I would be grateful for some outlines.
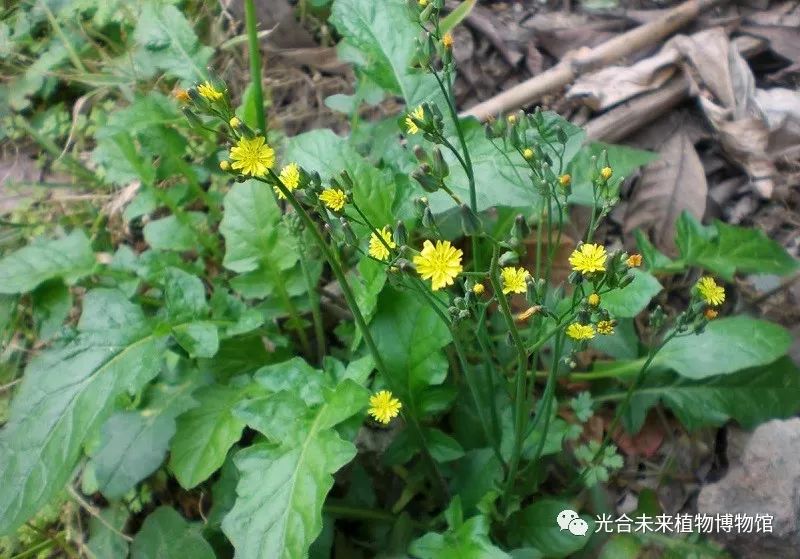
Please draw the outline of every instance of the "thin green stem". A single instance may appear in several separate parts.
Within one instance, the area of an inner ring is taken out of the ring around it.
[[[301,257],[299,260],[306,285],[309,298],[317,348],[317,362],[321,363],[326,351],[326,345],[324,328],[320,305],[320,297],[316,284],[313,280],[310,270],[305,258]]]
[[[498,254],[497,247],[494,247],[490,268],[489,278],[494,292],[499,304],[500,311],[504,318],[517,351],[517,368],[515,380],[514,411],[514,422],[515,426],[514,441],[512,452],[509,462],[509,471],[504,490],[503,501],[507,503],[511,493],[519,465],[524,437],[524,425],[527,411],[526,384],[528,353],[523,343],[515,324],[507,298],[503,293],[498,271]]]
[[[254,0],[245,0],[245,10],[246,30],[248,41],[248,46],[251,84],[255,106],[257,125],[262,131],[266,139],[267,130],[266,121],[264,111],[264,105],[261,73],[262,71],[262,63],[257,29],[257,25]]]
[[[396,383],[385,364],[361,311],[341,265],[304,207],[298,202],[293,193],[289,191],[274,172],[270,170],[270,175],[275,184],[284,195],[297,213],[312,235],[340,285],[345,300],[353,315],[356,324],[373,358],[376,368],[382,376],[391,391],[397,394],[405,394]],[[421,424],[413,413],[403,414],[416,439],[420,445],[424,461],[443,494],[448,495],[448,488],[430,453]]]

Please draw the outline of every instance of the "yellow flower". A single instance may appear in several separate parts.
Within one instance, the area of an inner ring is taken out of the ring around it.
[[[190,97],[187,90],[178,88],[173,93],[174,96],[179,102],[184,103],[188,102],[190,99]]]
[[[327,188],[319,195],[319,199],[325,206],[334,211],[341,211],[347,201],[347,196],[345,192],[340,189]]]
[[[452,49],[453,43],[453,38],[452,33],[448,32],[446,33],[445,33],[442,39],[442,43],[445,49],[450,50],[448,49]]]
[[[501,271],[501,276],[503,283],[503,294],[516,293],[525,293],[527,289],[526,280],[529,275],[529,272],[523,268],[505,267]]]
[[[418,0],[418,3],[420,7],[426,7],[429,2],[429,0]]]
[[[615,324],[614,321],[608,320],[602,320],[597,323],[597,332],[602,335],[612,335],[614,332],[614,328]]]
[[[559,182],[562,187],[566,187],[570,185],[571,181],[571,175],[567,174],[566,174],[559,176]]]
[[[596,272],[604,271],[607,257],[607,254],[604,246],[596,244],[582,244],[579,248],[575,249],[569,258],[569,261],[573,270],[586,274]]]
[[[707,320],[711,320],[715,319],[718,315],[718,313],[716,310],[709,308],[708,308],[704,310],[704,316]]]
[[[600,172],[601,177],[606,180],[607,180],[612,176],[613,172],[612,168],[607,166],[603,168],[602,168]]]
[[[529,160],[533,158],[534,157],[534,153],[532,149],[530,148],[525,148],[522,155],[525,159]]]
[[[481,295],[485,292],[485,288],[483,284],[481,283],[476,283],[472,288],[472,292],[477,295]]]
[[[437,241],[435,246],[427,239],[420,254],[414,257],[413,261],[423,280],[432,279],[432,290],[436,291],[442,288],[453,284],[454,280],[463,269],[461,263],[462,251],[453,247],[449,241]]]
[[[387,425],[391,420],[398,415],[402,407],[402,403],[398,399],[394,398],[391,392],[386,390],[382,390],[371,396],[369,402],[370,406],[368,410],[369,415],[379,422]]]
[[[229,124],[231,128],[236,128],[241,125],[241,123],[240,119],[235,116],[229,120]]]
[[[405,117],[405,122],[408,134],[417,134],[420,130],[419,126],[414,122],[414,118],[419,121],[424,121],[424,108],[420,105]]]
[[[591,306],[598,306],[600,302],[600,296],[596,293],[591,293],[587,299],[588,304]]]
[[[586,340],[594,338],[595,334],[594,326],[589,325],[585,325],[578,323],[571,323],[566,330],[566,334],[571,338],[575,340]]]
[[[294,190],[299,186],[300,180],[300,169],[296,163],[290,163],[281,170],[279,177],[280,180],[289,192]],[[273,186],[274,191],[279,199],[284,199],[286,198],[282,191],[277,186]]]
[[[222,171],[229,171],[231,166],[230,165],[229,161],[225,160],[221,160],[223,161],[220,161],[219,166]]]
[[[625,260],[626,264],[629,268],[633,268],[641,266],[642,262],[642,254],[632,254]]]
[[[725,288],[717,284],[713,278],[705,276],[698,281],[697,286],[698,291],[703,300],[710,306],[718,306],[725,302]]]
[[[517,118],[516,115],[512,114],[511,114],[507,116],[507,122],[513,125],[517,122]]]
[[[203,97],[208,100],[212,102],[216,101],[222,98],[223,93],[217,90],[209,81],[205,81],[204,83],[199,85],[197,88],[198,93]]]
[[[387,225],[377,232],[380,234],[380,238],[373,232],[370,237],[368,254],[372,257],[385,262],[390,256],[390,248],[392,249],[396,248],[396,244],[392,239],[392,235]]]
[[[242,137],[230,151],[231,167],[236,170],[240,170],[243,174],[258,177],[262,177],[266,174],[267,170],[274,166],[275,158],[275,152],[266,142],[263,136],[257,136],[251,139]]]

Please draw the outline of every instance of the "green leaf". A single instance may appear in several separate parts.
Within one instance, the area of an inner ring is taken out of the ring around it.
[[[767,420],[793,416],[800,408],[800,369],[786,356],[773,363],[732,373],[695,381],[676,376],[669,380],[659,378],[658,383],[652,382],[640,388],[634,395],[634,402],[643,402],[648,409],[660,399],[669,407],[682,423],[690,430],[709,425],[721,425],[733,418],[746,429],[750,429]]]
[[[464,451],[460,444],[453,438],[438,429],[432,428],[424,428],[424,435],[428,449],[432,456],[437,462],[444,463],[459,459],[464,456]]]
[[[614,173],[610,182],[611,188],[617,188],[624,178],[630,176],[636,169],[658,159],[658,153],[631,148],[626,146],[593,142],[582,147],[569,166],[568,171],[572,179],[572,193],[569,199],[569,203],[591,206],[593,202],[591,157],[595,157],[599,159],[603,150],[607,151],[609,164],[613,169]]]
[[[167,75],[189,82],[199,81],[206,78],[207,74],[206,68],[213,52],[211,48],[200,45],[191,25],[178,8],[172,5],[154,0],[149,0],[143,6],[133,36],[136,46],[133,56],[134,63],[138,70],[144,73],[144,77],[152,76],[156,70],[164,71]]]
[[[153,333],[139,308],[127,301],[121,293],[113,290],[97,289],[88,293],[84,299],[83,312],[78,327],[78,336],[66,346],[45,351],[33,358],[26,368],[22,383],[12,403],[8,421],[0,435],[0,509],[5,512],[0,519],[0,534],[10,531],[35,514],[39,508],[51,500],[70,478],[81,452],[82,443],[106,418],[116,397],[126,392],[136,392],[160,370],[163,337]]]
[[[484,516],[475,516],[441,534],[435,533],[428,533],[413,542],[409,550],[413,557],[420,559],[510,559],[510,556],[501,549],[493,545],[489,537],[489,523]]]
[[[175,418],[195,403],[189,395],[197,386],[195,378],[176,385],[157,384],[150,390],[148,405],[141,410],[120,412],[113,415],[103,424],[99,449],[90,460],[100,492],[109,499],[122,497],[159,467],[165,458],[169,443],[176,430]]]
[[[228,450],[241,436],[245,424],[232,414],[234,406],[246,397],[246,390],[242,387],[225,386],[217,384],[199,389],[194,396],[199,405],[177,418],[177,429],[171,444],[171,452],[169,465],[182,487],[189,489],[204,481],[223,465]]]
[[[193,525],[189,523],[176,511],[172,507],[162,506],[147,516],[141,529],[137,534],[132,544],[131,559],[181,559],[189,557],[193,559],[215,559],[215,554],[212,548],[200,533],[201,525]]]
[[[187,324],[174,327],[172,332],[176,340],[188,353],[191,357],[210,358],[214,356],[219,349],[219,336],[217,327],[214,323],[207,321],[198,321]]]
[[[482,498],[491,491],[495,490],[503,480],[503,473],[502,466],[492,450],[488,448],[469,450],[458,462],[451,484],[453,493],[458,495],[462,501],[464,510],[469,513],[477,511],[477,507]]]
[[[415,42],[420,33],[419,28],[410,21],[405,0],[384,0],[379,5],[370,0],[335,0],[329,20],[343,38],[339,51],[340,57],[355,63],[359,70],[386,91],[402,96],[408,106],[415,107],[423,102],[441,98],[441,93],[433,75],[410,69],[410,62],[415,50]]]
[[[87,543],[88,550],[97,558],[110,559],[124,559],[128,557],[129,547],[126,539],[119,534],[124,533],[124,529],[129,517],[129,511],[122,505],[113,505],[99,511],[99,518],[92,516],[89,520],[89,539]]]
[[[443,34],[452,30],[470,14],[477,0],[463,0],[459,5],[440,21],[440,32]]]
[[[206,215],[200,212],[185,212],[185,220],[172,215],[148,222],[144,227],[144,238],[154,250],[184,251],[193,249],[198,247],[197,232],[205,228]]]
[[[46,340],[58,333],[71,310],[73,301],[69,288],[59,281],[41,284],[33,293],[33,316],[38,329],[40,339]]]
[[[62,239],[38,241],[9,254],[0,260],[0,294],[11,294],[29,292],[45,281],[56,278],[62,278],[69,284],[73,284],[79,279],[91,273],[95,263],[95,257],[88,239],[83,231],[77,230]]]
[[[322,505],[333,484],[332,475],[355,456],[356,450],[352,444],[341,439],[334,427],[363,408],[367,400],[367,390],[350,380],[345,380],[334,389],[324,389],[324,403],[310,407],[290,392],[282,392],[272,397],[257,399],[245,406],[245,416],[259,419],[253,426],[263,432],[271,442],[256,444],[236,454],[235,461],[241,477],[237,489],[237,499],[233,508],[223,521],[223,530],[235,547],[237,557],[244,559],[268,557],[278,559],[292,559],[306,556],[309,548],[322,529]]]
[[[452,340],[449,330],[432,309],[418,296],[408,291],[396,291],[387,287],[382,293],[379,299],[377,312],[373,319],[370,330],[389,374],[392,388],[408,413],[419,414],[418,405],[422,402],[425,391],[431,386],[441,384],[446,378],[448,363],[441,350]]]
[[[281,218],[281,213],[268,186],[253,179],[233,186],[224,199],[224,215],[219,229],[225,239],[226,249],[223,264],[228,269],[243,275],[238,278],[246,281],[253,280],[263,289],[257,295],[264,298],[271,294],[276,288],[283,289],[284,274],[294,266],[298,258],[296,243]]]
[[[622,318],[631,318],[637,316],[649,304],[653,297],[661,291],[662,287],[658,280],[651,274],[634,268],[631,273],[635,279],[629,285],[621,289],[617,288],[601,296],[601,307],[606,309],[613,317]]]
[[[598,559],[639,559],[643,547],[637,537],[627,534],[618,534],[611,537],[603,547]]]
[[[538,549],[545,557],[557,559],[567,557],[581,549],[588,543],[590,534],[594,531],[594,521],[587,514],[580,517],[589,524],[589,530],[586,536],[573,535],[567,530],[561,530],[556,521],[558,514],[566,509],[574,510],[573,504],[567,502],[546,498],[538,500],[533,504],[521,510],[511,518],[509,526],[509,541],[515,545],[520,544]]]
[[[678,220],[676,241],[684,261],[689,264],[703,267],[730,281],[736,272],[743,273],[786,275],[799,267],[798,261],[790,256],[780,244],[770,239],[759,228],[736,227],[716,220],[713,226],[703,227],[689,212],[684,212]]]
[[[671,368],[682,376],[692,379],[701,379],[717,375],[726,374],[745,368],[758,366],[773,362],[787,352],[791,343],[791,337],[785,329],[773,323],[742,316],[736,316],[711,321],[702,334],[675,338],[666,344],[653,360],[653,365]]]
[[[678,273],[685,269],[685,264],[682,262],[675,262],[658,250],[655,247],[649,240],[646,234],[638,228],[634,232],[638,248],[642,254],[645,265],[648,271],[655,273],[663,272],[666,273]]]
[[[343,171],[347,171],[355,183],[353,194],[354,201],[376,227],[394,224],[392,208],[395,197],[395,184],[351,147],[345,138],[337,135],[330,129],[318,129],[293,137],[287,141],[286,154],[287,161],[293,161],[309,171],[317,171],[324,181],[338,175]]]

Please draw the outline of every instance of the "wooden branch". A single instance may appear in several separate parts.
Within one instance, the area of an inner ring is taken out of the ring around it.
[[[585,126],[588,140],[600,140],[608,142],[616,142],[624,138],[645,125],[653,121],[682,102],[689,96],[691,83],[682,72],[657,90],[637,96],[619,105],[588,122]],[[732,41],[744,58],[749,58],[763,51],[766,46],[765,41],[749,36],[741,36]]]
[[[474,116],[481,120],[485,120],[498,114],[530,104],[544,95],[559,90],[581,75],[605,66],[619,59],[659,42],[697,17],[701,13],[716,4],[721,0],[689,0],[668,11],[662,17],[617,36],[593,48],[569,56],[550,69],[511,88],[484,102],[463,112],[461,116]]]

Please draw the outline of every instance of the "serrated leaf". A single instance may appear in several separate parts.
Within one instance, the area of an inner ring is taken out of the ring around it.
[[[77,338],[64,347],[48,350],[35,357],[26,368],[22,383],[12,403],[8,422],[0,434],[0,517],[0,533],[8,532],[32,516],[60,490],[70,478],[85,439],[106,417],[117,395],[137,391],[159,372],[163,337],[153,333],[139,308],[126,300],[119,291],[98,289],[86,294]]]
[[[83,231],[77,230],[62,239],[46,240],[35,242],[9,254],[0,260],[0,294],[12,294],[29,292],[45,281],[56,278],[63,278],[69,285],[91,272],[95,264],[95,257],[88,239]]]
[[[292,559],[306,556],[309,548],[322,529],[321,509],[325,498],[333,484],[332,474],[350,461],[357,452],[351,443],[341,439],[333,427],[365,406],[367,399],[366,390],[350,380],[345,380],[333,390],[325,390],[325,403],[311,408],[287,391],[258,401],[251,408],[251,416],[261,418],[255,425],[273,442],[258,444],[237,453],[235,462],[240,472],[236,504],[222,522],[223,530],[235,546],[237,559],[263,558]],[[269,400],[283,396],[278,406]],[[284,404],[294,401],[288,408]],[[265,413],[252,413],[261,409]]]
[[[676,338],[667,343],[658,353],[653,361],[653,366],[661,366],[673,369],[682,376],[692,379],[701,379],[717,375],[726,374],[745,368],[758,366],[773,362],[786,353],[791,343],[791,337],[787,331],[776,324],[743,316],[736,316],[711,321],[702,334]]]
[[[222,466],[228,451],[237,440],[238,442],[245,424],[232,413],[235,406],[246,397],[246,388],[220,385],[217,384],[199,389],[194,396],[199,405],[178,417],[176,432],[172,440],[169,465],[182,487],[189,489],[204,481]]]
[[[204,79],[207,75],[206,68],[213,50],[200,44],[191,25],[177,7],[154,0],[150,0],[143,5],[133,36],[136,46],[133,56],[134,64],[149,77],[156,70],[164,71],[169,76],[192,82]]]
[[[319,172],[324,181],[338,175],[343,171],[347,171],[354,181],[353,200],[376,227],[393,224],[392,206],[395,198],[395,184],[379,171],[350,146],[346,139],[327,129],[318,129],[293,137],[287,142],[286,151],[287,160],[296,162],[307,170]]]
[[[613,317],[622,318],[631,318],[636,316],[649,304],[653,297],[661,291],[662,287],[658,280],[651,274],[637,269],[630,270],[634,280],[624,288],[610,291],[601,296],[601,307],[606,309]]]
[[[419,28],[410,21],[409,14],[404,0],[385,0],[378,4],[370,0],[335,0],[329,21],[334,25],[349,48],[343,49],[340,43],[339,54],[350,62],[354,62],[363,73],[385,90],[401,96],[409,106],[415,107],[423,102],[441,98],[441,93],[433,75],[412,70],[409,65],[415,49],[416,38],[421,34]],[[355,51],[359,51],[357,56],[349,55]]]
[[[732,226],[717,220],[712,226],[702,226],[691,214],[683,213],[680,218],[677,229],[677,243],[683,259],[687,264],[700,266],[730,281],[736,273],[772,274],[783,275],[790,273],[800,267],[800,263],[789,255],[780,244],[768,238],[761,229]]]
[[[196,382],[193,378],[176,385],[156,384],[149,392],[150,402],[143,410],[119,412],[111,416],[103,425],[99,448],[90,461],[99,490],[108,499],[120,498],[158,468],[164,460],[170,441],[176,430],[175,417],[192,406],[194,402],[189,396],[196,387]]]
[[[493,545],[489,537],[489,523],[484,516],[475,516],[441,534],[435,533],[428,533],[411,543],[409,550],[413,557],[420,559],[510,559],[510,556],[501,549]]]
[[[660,377],[657,385],[651,383],[638,389],[634,396],[634,403],[643,404],[647,410],[660,399],[670,408],[683,425],[690,430],[709,425],[721,425],[733,418],[746,429],[750,429],[767,420],[790,417],[800,409],[800,369],[786,356],[777,361],[760,367],[742,370],[732,374],[712,377],[697,382],[676,376],[668,381]],[[638,430],[638,426],[633,424],[634,430]]]
[[[200,526],[190,524],[176,511],[172,507],[162,506],[147,516],[141,529],[136,535],[131,547],[131,559],[183,559],[189,557],[193,559],[216,559],[213,549],[200,533]]]

